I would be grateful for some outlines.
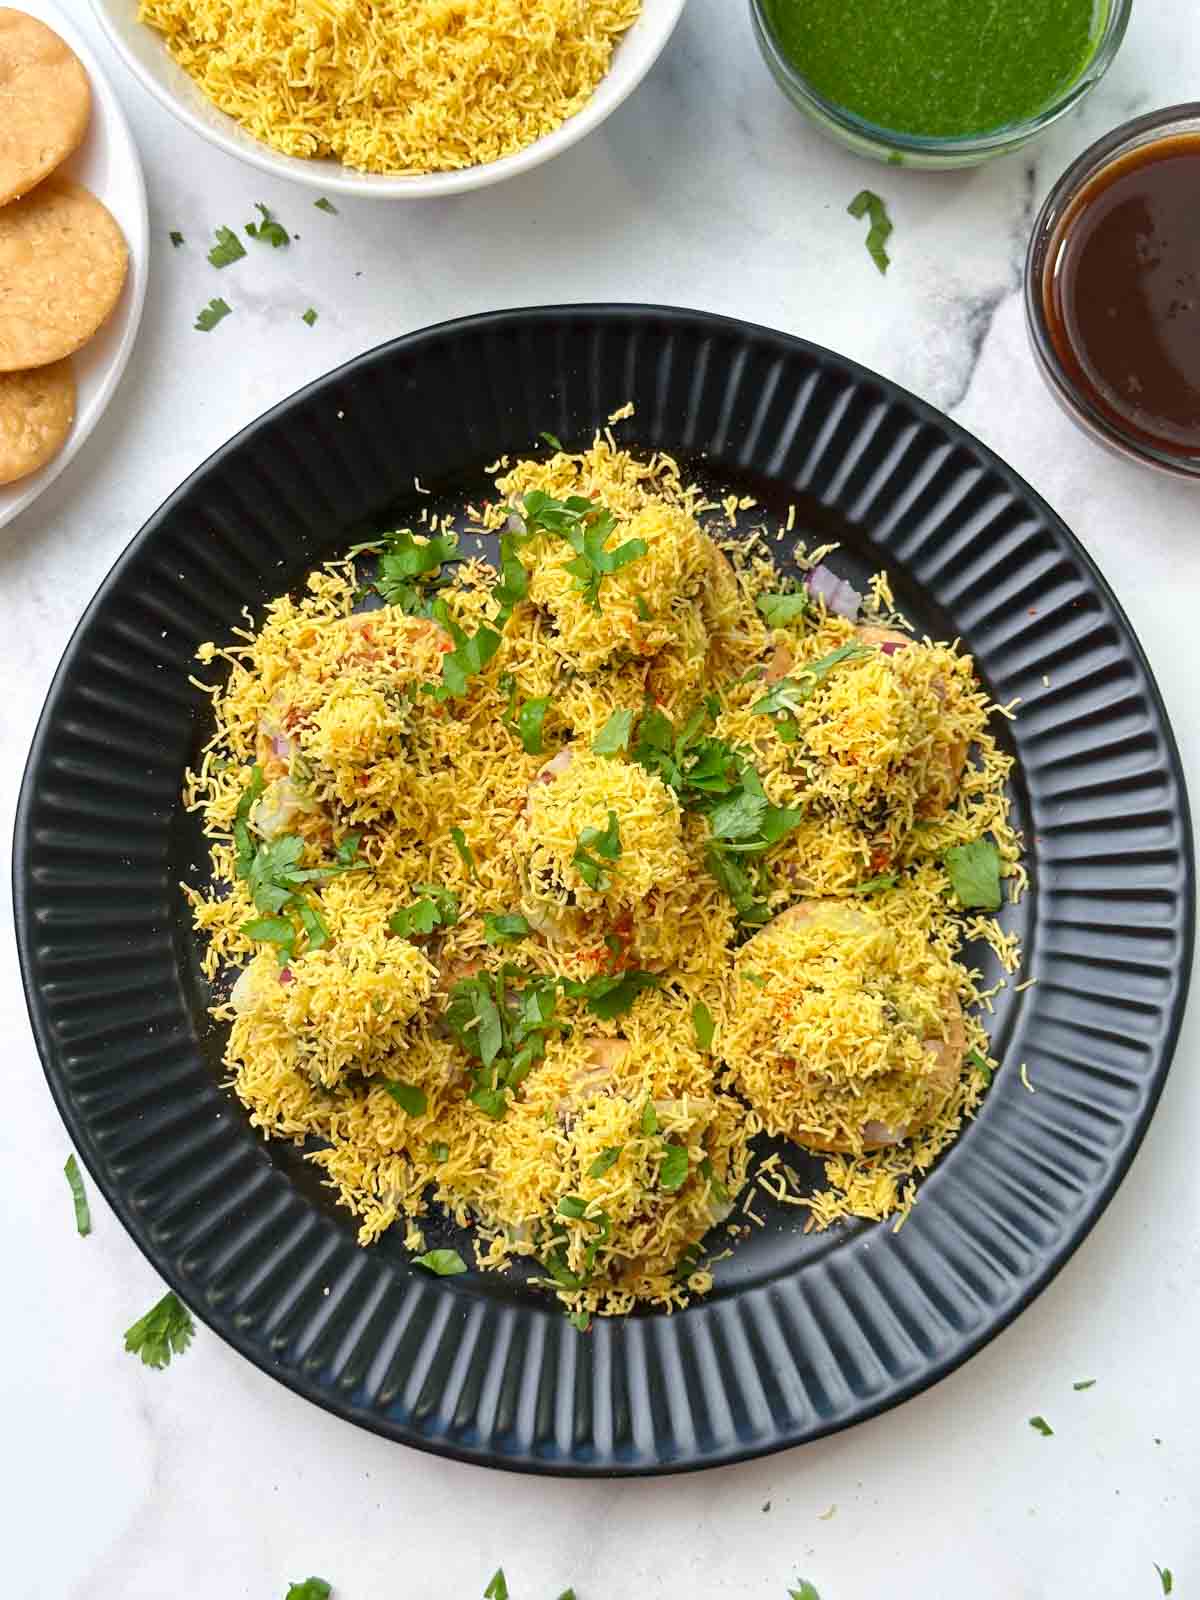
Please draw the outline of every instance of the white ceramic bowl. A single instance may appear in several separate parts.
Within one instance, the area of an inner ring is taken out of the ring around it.
[[[605,120],[646,76],[675,28],[687,0],[642,0],[642,13],[615,50],[610,69],[587,104],[560,127],[524,149],[494,162],[463,170],[408,177],[393,177],[357,172],[330,158],[306,160],[282,154],[244,131],[236,121],[216,108],[170,57],[159,34],[138,21],[138,0],[92,0],[94,11],[117,52],[145,88],[186,126],[223,150],[267,172],[321,191],[365,198],[407,199],[444,197],[491,185],[536,167],[576,143]]]

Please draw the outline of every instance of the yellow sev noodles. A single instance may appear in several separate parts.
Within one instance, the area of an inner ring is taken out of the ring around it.
[[[216,105],[269,145],[296,157],[335,156],[349,166],[376,173],[407,175],[472,167],[518,151],[558,127],[586,103],[609,68],[613,47],[639,14],[641,0],[140,0],[139,19],[162,32],[171,55]]]
[[[966,940],[983,938],[1012,972],[1019,953],[990,917],[956,911],[942,857],[947,847],[992,835],[1014,893],[1025,880],[1003,790],[1010,764],[987,729],[992,706],[953,645],[866,646],[844,658],[787,722],[754,709],[773,680],[873,635],[817,606],[784,627],[766,627],[755,599],[780,585],[762,539],[721,551],[712,507],[665,456],[640,459],[599,435],[589,451],[496,466],[498,496],[476,525],[497,530],[530,491],[590,497],[617,519],[612,545],[643,536],[647,552],[602,581],[597,612],[565,579],[566,544],[545,533],[523,544],[529,592],[502,625],[499,649],[457,698],[429,694],[453,641],[437,621],[390,607],[352,615],[359,578],[348,560],[312,573],[302,596],[281,596],[225,646],[203,645],[216,728],[184,797],[202,815],[211,848],[212,889],[185,888],[206,944],[204,971],[230,994],[213,1012],[231,1025],[226,1059],[233,1087],[264,1134],[302,1141],[369,1243],[398,1221],[415,1249],[431,1205],[475,1229],[477,1264],[495,1270],[532,1257],[573,1313],[623,1313],[642,1301],[673,1308],[711,1287],[701,1241],[751,1195],[752,1139],[765,1129],[824,1151],[824,1186],[815,1187],[772,1154],[756,1178],[777,1200],[807,1207],[809,1225],[907,1214],[922,1173],[976,1107],[988,1071],[979,975],[957,959]],[[640,716],[653,705],[681,726],[692,712],[758,771],[766,797],[802,820],[765,854],[764,916],[802,907],[753,935],[709,869],[710,820],[626,751],[594,754],[589,745],[615,710]],[[618,980],[631,968],[657,977],[618,1014],[596,1014],[586,993],[559,991],[543,1051],[492,1115],[471,1095],[477,1063],[449,1022],[462,987],[504,972],[513,1005],[539,980]],[[303,883],[329,934],[321,945],[301,936],[284,964],[246,928],[262,913],[238,864],[235,822],[256,765],[262,788],[248,815],[250,846],[291,838],[302,869],[323,875],[341,848],[354,865]],[[469,635],[498,614],[492,569],[464,561],[441,593],[451,618]],[[388,929],[393,915],[438,891],[455,897],[458,917],[404,936]],[[524,749],[515,708],[546,697],[539,752]],[[578,867],[579,840],[599,837],[616,817],[620,851]],[[529,928],[501,946],[486,940],[484,914],[524,916]],[[869,604],[872,625],[896,622],[885,576],[875,578]]]

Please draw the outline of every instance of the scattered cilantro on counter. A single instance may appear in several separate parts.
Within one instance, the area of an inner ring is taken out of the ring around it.
[[[878,195],[864,188],[854,198],[847,207],[848,213],[857,220],[865,216],[869,217],[870,225],[866,240],[866,247],[880,273],[886,274],[890,261],[885,245],[893,230],[893,226],[888,216],[885,203]]]
[[[195,1331],[192,1316],[173,1291],[169,1291],[153,1308],[126,1331],[124,1345],[125,1351],[140,1355],[143,1364],[161,1370],[169,1365],[173,1354],[182,1354],[190,1343]]]

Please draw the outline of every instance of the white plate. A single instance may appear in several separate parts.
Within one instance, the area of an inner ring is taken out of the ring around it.
[[[109,209],[125,234],[130,254],[129,272],[118,305],[102,328],[73,358],[77,387],[77,410],[73,428],[58,455],[37,473],[0,488],[0,529],[28,507],[70,463],[98,422],[118,386],[133,347],[144,304],[149,256],[149,227],[145,185],[139,157],[118,99],[83,37],[52,0],[17,0],[17,8],[43,21],[61,36],[81,60],[92,85],[92,117],[83,145],[59,170],[92,191]]]
[[[647,75],[675,28],[687,0],[642,0],[641,14],[616,46],[608,72],[585,105],[562,125],[525,148],[495,161],[461,170],[400,177],[354,171],[333,159],[300,159],[283,154],[245,131],[234,119],[218,109],[169,55],[161,35],[138,20],[139,0],[92,0],[93,8],[115,50],[149,93],[191,130],[228,153],[267,172],[320,190],[369,199],[412,199],[444,197],[484,187],[528,171],[573,145],[606,119]]]

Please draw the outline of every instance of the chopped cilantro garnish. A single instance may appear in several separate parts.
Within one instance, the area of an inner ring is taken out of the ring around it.
[[[615,1020],[628,1012],[639,994],[648,989],[659,987],[659,979],[652,973],[640,969],[632,968],[618,973],[599,975],[587,980],[560,980],[564,993],[570,997],[584,999],[590,1012],[602,1020]]]
[[[495,620],[497,627],[502,627],[511,615],[515,606],[526,598],[528,591],[529,573],[517,555],[515,541],[511,535],[504,534],[500,543],[500,580],[493,589],[493,595],[501,605]]]
[[[713,1018],[707,1006],[701,1001],[697,1001],[692,1008],[692,1019],[697,1041],[701,1050],[707,1052],[711,1050],[715,1029]]]
[[[769,918],[769,908],[761,896],[755,877],[736,859],[723,852],[714,840],[707,847],[705,859],[709,870],[719,886],[732,902],[741,922],[750,926],[763,925]]]
[[[588,1170],[588,1177],[593,1178],[599,1178],[606,1174],[616,1163],[622,1152],[623,1146],[613,1146],[604,1148],[594,1160]]]
[[[821,1600],[818,1592],[812,1584],[806,1580],[800,1580],[799,1588],[789,1590],[790,1600]]]
[[[1173,1575],[1170,1569],[1162,1567],[1158,1564],[1154,1563],[1155,1569],[1159,1576],[1163,1595],[1170,1595],[1173,1591]]]
[[[538,437],[555,450],[561,452],[563,449],[563,445],[556,435],[548,431],[540,431]]]
[[[853,892],[862,895],[867,895],[893,888],[898,883],[898,874],[892,873],[878,875],[862,881],[855,886]]]
[[[838,666],[866,658],[874,652],[868,647],[847,642],[819,660],[797,667],[797,677],[787,676],[773,685],[765,696],[758,700],[751,708],[753,713],[767,715],[794,715],[803,703],[809,700],[830,672]]]
[[[517,714],[516,724],[526,754],[537,755],[542,754],[544,750],[543,737],[543,728],[545,716],[550,704],[550,696],[531,698],[522,704]]]
[[[413,1264],[424,1268],[438,1276],[449,1276],[462,1274],[470,1270],[458,1252],[450,1249],[435,1249],[413,1258]]]
[[[564,1031],[562,1023],[556,1021],[557,981],[533,977],[521,989],[510,981],[519,970],[506,966],[497,973],[480,973],[457,982],[452,989],[444,1020],[467,1054],[478,1062],[469,1099],[487,1115],[497,1120],[505,1116],[508,1092],[517,1087],[534,1064],[544,1056],[547,1036]]]
[[[430,1159],[437,1164],[444,1164],[449,1158],[449,1146],[444,1142],[436,1141],[430,1144]]]
[[[215,229],[216,244],[207,252],[207,258],[211,265],[219,269],[226,267],[246,255],[244,247],[235,232],[228,227],[222,226]]]
[[[749,982],[761,989],[765,989],[767,981],[763,975],[757,972],[745,970],[741,975],[745,981]]]
[[[628,749],[636,714],[635,710],[617,710],[612,713],[592,743],[592,752],[602,755],[613,755]]]
[[[870,227],[866,239],[866,247],[880,273],[885,274],[891,261],[884,247],[893,230],[893,226],[888,216],[885,203],[878,195],[864,188],[853,199],[847,207],[848,213],[858,221],[865,215],[870,218]]]
[[[602,861],[613,862],[619,859],[622,849],[617,814],[610,809],[606,826],[603,830],[593,827],[584,828],[579,836],[572,862],[585,884],[595,891],[604,892],[611,886],[611,876],[605,871]]]
[[[272,215],[268,208],[261,203],[256,203],[256,208],[261,215],[262,221],[258,223],[251,222],[245,225],[245,231],[248,236],[260,242],[269,243],[275,248],[286,247],[290,242],[288,231]]]
[[[443,656],[442,682],[431,691],[436,699],[461,698],[467,694],[469,677],[481,674],[501,646],[501,635],[484,623],[474,635],[468,635],[452,617],[444,603],[440,600],[434,602],[433,611],[435,618],[450,634],[454,642],[454,649]]]
[[[381,1087],[409,1116],[418,1117],[425,1115],[427,1107],[427,1098],[425,1092],[418,1087],[396,1080],[384,1079],[381,1083]]]
[[[332,1593],[331,1585],[326,1581],[318,1577],[310,1577],[300,1583],[290,1584],[285,1600],[328,1600]]]
[[[418,884],[413,887],[420,897],[409,906],[393,914],[388,925],[392,932],[404,938],[431,933],[437,926],[450,927],[457,923],[459,912],[458,898],[451,890],[433,884]]]
[[[768,626],[774,628],[782,627],[801,618],[808,609],[808,596],[802,588],[792,592],[761,594],[756,601],[756,606]]]
[[[965,1053],[965,1061],[982,1077],[985,1087],[990,1085],[992,1078],[992,1072],[986,1060],[979,1051],[972,1048]]]
[[[953,891],[964,908],[977,908],[989,911],[999,910],[1002,900],[1000,878],[1000,852],[991,838],[984,837],[969,843],[948,849],[943,858]]]
[[[1073,1382],[1073,1389],[1076,1391],[1083,1391],[1091,1388],[1096,1382],[1095,1378]]]
[[[655,1135],[658,1130],[658,1122],[656,1110],[653,1101],[648,1099],[643,1109],[640,1126],[643,1134],[648,1137]]]
[[[652,613],[646,601],[642,595],[636,594],[634,597],[635,609],[638,617],[641,622],[646,623],[652,620]]]
[[[1044,1417],[1039,1415],[1029,1418],[1029,1425],[1043,1436],[1048,1437],[1053,1436],[1053,1430]]]
[[[281,964],[294,953],[296,930],[289,917],[294,912],[313,950],[328,942],[329,932],[318,907],[298,893],[303,884],[324,881],[346,871],[364,870],[365,865],[356,862],[358,834],[343,840],[334,863],[324,867],[303,868],[299,865],[305,843],[299,835],[281,835],[254,847],[249,828],[250,811],[261,788],[261,769],[251,768],[251,781],[239,801],[234,830],[237,874],[246,881],[259,918],[242,925],[240,932],[252,939],[275,944]]]
[[[64,1171],[72,1194],[77,1232],[83,1238],[91,1232],[90,1210],[77,1159],[73,1152],[65,1162]]]
[[[485,940],[490,944],[497,945],[516,942],[529,936],[531,929],[529,922],[521,913],[484,913]]]
[[[195,330],[206,332],[212,331],[220,321],[231,314],[231,308],[223,298],[216,297],[211,299],[208,305],[199,312],[194,326]]]
[[[432,604],[429,592],[449,584],[450,576],[442,573],[442,565],[462,561],[455,533],[433,535],[420,541],[406,528],[386,533],[374,541],[353,547],[349,553],[351,557],[365,550],[377,550],[382,546],[374,587],[377,593],[390,605],[396,606],[407,614],[432,616]]]
[[[467,843],[465,834],[461,827],[454,826],[449,831],[451,840],[471,879],[475,880],[478,876],[472,851]]]
[[[581,1333],[587,1332],[591,1323],[591,1314],[585,1310],[572,1313],[568,1318],[569,1323]],[[558,1600],[575,1600],[574,1590],[567,1590]]]
[[[658,1185],[661,1190],[668,1192],[677,1192],[686,1180],[689,1168],[688,1153],[685,1147],[667,1141],[663,1148],[663,1156],[658,1175]]]
[[[483,1600],[509,1600],[509,1593],[503,1570],[499,1568],[485,1589]]]
[[[313,202],[315,207],[331,215],[339,215],[337,209],[331,201],[324,197],[322,197]]]
[[[643,539],[636,538],[610,549],[607,542],[616,529],[616,519],[611,512],[580,496],[573,496],[561,501],[535,489],[524,496],[522,515],[527,536],[537,533],[553,534],[563,538],[576,553],[574,558],[563,565],[594,610],[600,610],[599,591],[602,580],[647,553],[648,547]]]
[[[186,1350],[194,1334],[194,1324],[191,1315],[173,1291],[169,1291],[153,1308],[126,1331],[123,1345],[127,1352],[140,1355],[142,1363],[159,1370],[169,1365],[173,1354],[181,1354]]]
[[[185,242],[183,234],[176,230],[171,230],[169,235],[171,244],[175,248],[181,247]]]
[[[561,1198],[558,1203],[557,1209],[559,1214],[571,1219],[582,1219],[587,1211],[587,1202],[578,1196],[569,1195]]]
[[[314,325],[318,319],[318,314],[314,308],[310,306],[301,314],[301,320],[310,327]]]

